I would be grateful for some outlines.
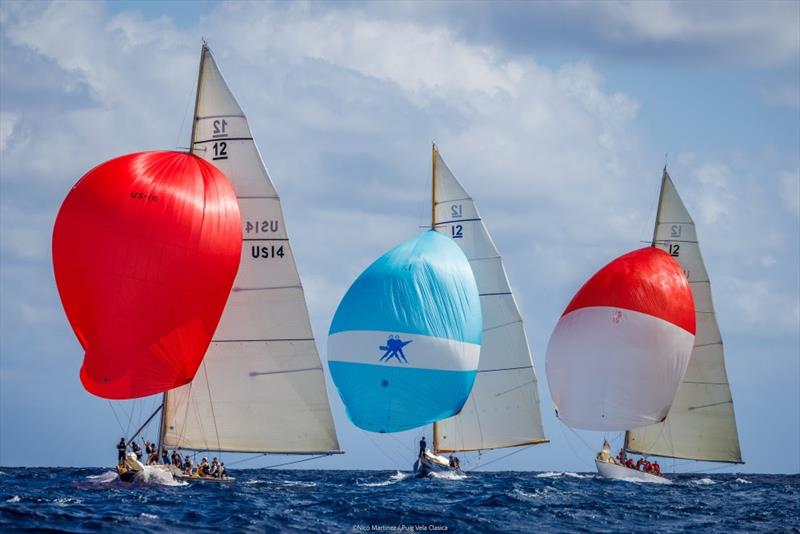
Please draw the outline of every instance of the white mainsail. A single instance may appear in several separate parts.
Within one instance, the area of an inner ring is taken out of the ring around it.
[[[201,368],[191,383],[165,394],[161,444],[166,447],[200,450],[302,454],[337,452],[339,447],[328,401],[322,368],[311,327],[304,295],[285,227],[279,198],[252,137],[246,118],[223,78],[208,48],[204,45],[202,51],[192,138],[192,152],[213,163],[229,178],[237,195],[243,226],[243,243],[241,263],[231,294]]]
[[[700,460],[738,463],[742,462],[731,393],[725,367],[722,341],[713,306],[709,278],[701,254],[694,223],[677,192],[671,179],[664,168],[661,192],[653,239],[653,245],[671,254],[684,270],[690,282],[696,311],[696,339],[688,367],[673,404],[664,422],[627,431],[626,450],[641,454]]]
[[[501,257],[483,223],[473,201],[449,169],[434,145],[433,150],[433,224],[435,229],[452,238],[462,249],[470,262],[480,294],[483,316],[483,335],[478,373],[470,395],[460,414],[434,424],[434,449],[438,452],[472,451],[546,443],[541,420],[537,381],[522,319],[511,290]]]

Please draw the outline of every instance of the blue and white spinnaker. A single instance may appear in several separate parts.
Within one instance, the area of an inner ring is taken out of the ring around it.
[[[427,231],[401,244],[384,254],[362,273],[345,294],[334,316],[328,338],[328,357],[331,374],[351,420],[357,427],[374,432],[398,432],[422,426],[458,414],[470,394],[478,367],[482,329],[481,305],[473,272],[462,250],[450,239],[434,231]]]

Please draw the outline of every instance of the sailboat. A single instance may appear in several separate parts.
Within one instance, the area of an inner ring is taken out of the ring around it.
[[[433,423],[433,455],[424,455],[417,464],[417,470],[422,472],[447,470],[450,464],[443,461],[443,454],[527,446],[548,443],[542,427],[537,379],[522,318],[511,289],[502,259],[490,236],[473,200],[447,166],[434,143],[432,149],[432,227],[452,239],[465,253],[475,277],[480,297],[483,318],[481,354],[476,380],[466,404],[457,415]]]
[[[164,392],[163,402],[142,428],[160,411],[158,455],[167,449],[179,450],[298,455],[327,455],[341,453],[328,401],[322,366],[311,327],[303,289],[292,252],[277,191],[265,167],[243,112],[223,77],[205,41],[202,46],[191,139],[191,152],[212,163],[226,175],[233,187],[241,214],[243,244],[240,265],[221,318],[199,370],[190,384]],[[176,471],[177,478],[188,478]]]
[[[723,344],[713,305],[709,275],[703,261],[694,222],[679,195],[665,167],[663,171],[661,189],[652,245],[669,253],[679,264],[688,278],[694,299],[696,318],[696,336],[688,367],[668,415],[663,422],[627,430],[625,437],[625,449],[631,453],[672,458],[740,464],[742,459],[731,390],[725,365]]]
[[[722,342],[712,303],[709,277],[701,256],[695,225],[664,167],[652,246],[618,258],[595,275],[577,294],[558,323],[548,346],[547,359],[548,380],[558,415],[568,426],[597,430],[626,430],[624,450],[614,459],[607,441],[595,459],[599,474],[605,478],[664,483],[670,482],[657,472],[642,472],[626,460],[627,453],[720,462],[742,463],[730,389],[725,369]]]
[[[313,335],[303,289],[292,252],[277,191],[265,167],[243,112],[224,79],[206,43],[202,46],[192,133],[192,152],[213,163],[227,175],[237,195],[243,228],[243,247],[240,267],[220,322],[199,372],[190,384],[165,393],[160,429],[159,450],[164,448],[255,453],[316,455],[341,453],[328,401],[322,366]]]

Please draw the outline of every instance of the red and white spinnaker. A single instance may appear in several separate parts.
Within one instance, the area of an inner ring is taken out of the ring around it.
[[[693,348],[696,328],[694,302],[687,278],[678,263],[667,253],[655,247],[648,247],[628,253],[614,260],[597,272],[575,295],[558,322],[550,339],[546,356],[546,372],[552,398],[560,419],[570,427],[602,431],[619,431],[657,423],[666,417],[688,365]]]

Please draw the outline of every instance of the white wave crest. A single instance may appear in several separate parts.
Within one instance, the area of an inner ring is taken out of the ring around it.
[[[314,487],[317,485],[315,482],[307,481],[302,481],[284,480],[281,484],[288,486],[310,487]]]
[[[21,499],[19,496],[15,495],[10,498],[6,500],[6,502],[11,503],[16,503],[21,501]]]
[[[709,478],[704,478],[693,480],[690,482],[697,485],[708,485],[715,484],[715,482]]]
[[[746,484],[751,484],[752,482],[748,480],[741,478],[737,478],[736,481],[737,483]]]
[[[357,485],[364,487],[379,487],[394,484],[403,480],[407,478],[412,475],[407,473],[403,473],[397,470],[396,473],[390,476],[390,478],[384,481],[372,483],[357,483]]]
[[[139,514],[139,517],[146,519],[156,519],[160,518],[156,515],[154,514],[144,513],[144,512]]]
[[[430,472],[427,476],[434,478],[445,480],[462,480],[466,478],[466,475],[462,473],[458,473],[454,471],[446,471],[444,472]]]
[[[112,482],[120,479],[117,473],[113,471],[108,471],[98,475],[92,475],[85,477],[89,480],[94,483],[107,483]]]
[[[549,488],[545,488],[541,489],[535,489],[533,493],[530,493],[520,489],[515,489],[512,494],[524,500],[539,499],[546,497],[549,492]]]
[[[584,475],[572,472],[546,472],[535,475],[536,478],[553,478],[566,477],[582,479],[589,478],[594,478],[594,475]]]
[[[79,504],[82,502],[80,499],[68,497],[60,497],[52,501],[57,505],[62,507],[66,507],[75,504]]]
[[[188,482],[175,480],[171,472],[168,471],[159,466],[145,466],[143,471],[137,474],[134,479],[135,482],[150,484],[155,484],[169,486],[184,486],[188,485]]]

